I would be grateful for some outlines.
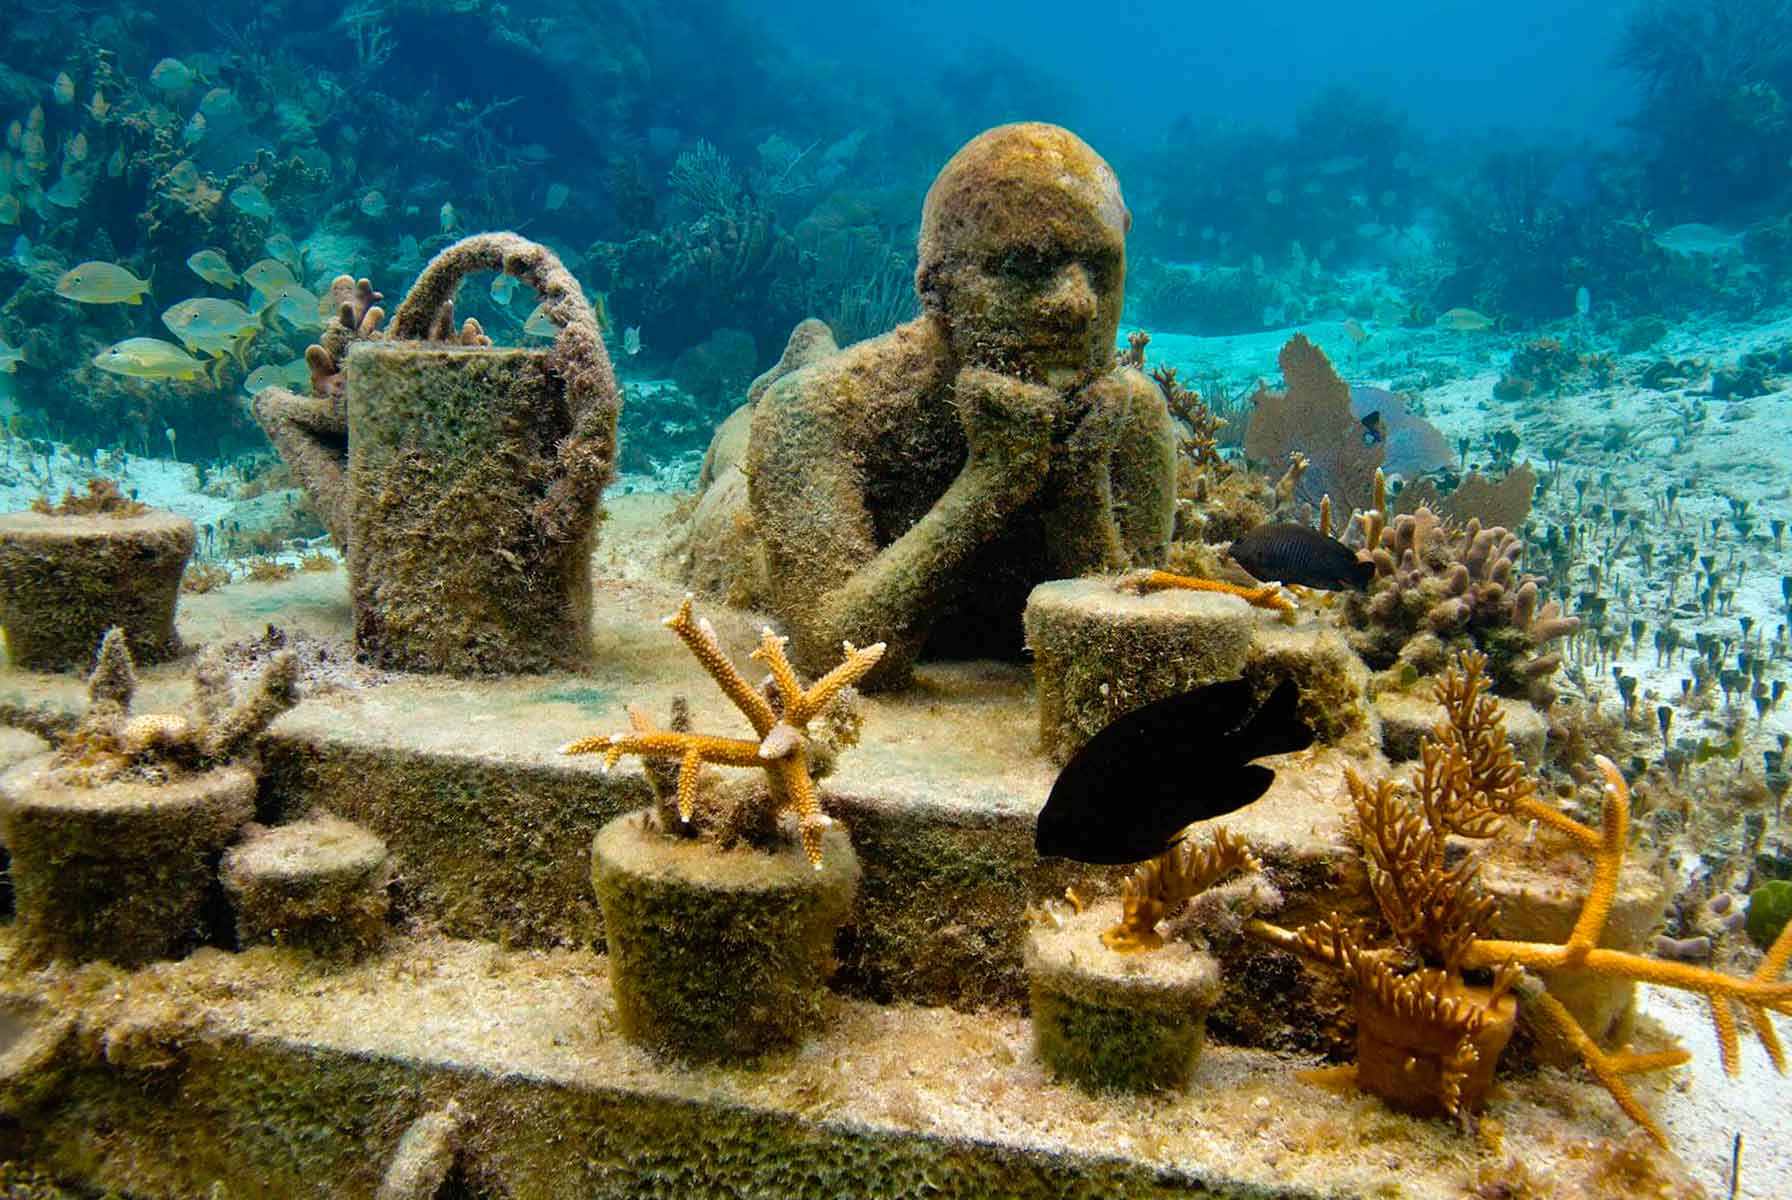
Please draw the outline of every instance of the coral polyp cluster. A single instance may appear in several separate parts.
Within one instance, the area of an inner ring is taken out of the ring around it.
[[[1375,575],[1365,592],[1352,594],[1346,609],[1353,647],[1375,668],[1404,667],[1416,675],[1435,674],[1454,652],[1473,648],[1487,655],[1494,690],[1504,695],[1544,698],[1549,678],[1561,664],[1561,656],[1546,647],[1579,629],[1579,618],[1563,615],[1555,601],[1544,601],[1540,579],[1521,573],[1522,540],[1503,526],[1482,527],[1478,519],[1454,526],[1426,507],[1386,522],[1378,509],[1360,519]]]

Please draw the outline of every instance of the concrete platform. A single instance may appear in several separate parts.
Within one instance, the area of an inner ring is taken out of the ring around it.
[[[394,915],[412,929],[521,947],[601,947],[601,918],[588,881],[589,842],[603,822],[648,800],[638,761],[626,760],[606,775],[592,758],[568,759],[559,748],[578,737],[626,729],[628,702],[664,715],[676,694],[688,697],[695,730],[738,735],[748,728],[662,621],[684,594],[643,566],[664,498],[624,496],[614,500],[611,536],[632,536],[631,552],[594,561],[597,665],[591,673],[476,680],[356,672],[345,573],[303,573],[275,583],[241,582],[181,601],[179,632],[192,647],[261,637],[269,625],[319,641],[338,670],[317,668],[300,704],[270,730],[258,820],[280,824],[318,804],[373,831],[389,845],[397,866]],[[856,912],[841,942],[838,987],[861,998],[974,1008],[1022,1006],[1021,932],[1024,909],[1073,885],[1086,895],[1116,888],[1122,872],[1036,858],[1031,826],[1057,772],[1038,750],[1038,721],[1030,670],[1025,663],[956,662],[925,664],[909,692],[866,698],[863,737],[825,784],[866,868]],[[1339,778],[1346,759],[1337,751],[1309,751],[1283,759],[1270,794],[1226,823],[1253,840],[1292,900],[1291,920],[1368,908],[1350,845]],[[1216,1032],[1252,1044],[1336,1048],[1313,1015],[1315,978],[1286,956],[1243,945],[1262,987],[1215,1014]],[[0,669],[0,705],[47,703],[77,712],[85,698],[78,679]],[[762,673],[747,657],[767,617],[699,603],[749,679]],[[138,712],[185,703],[189,663],[144,670]]]
[[[287,951],[209,952],[127,975],[100,966],[27,975],[4,968],[11,941],[0,933],[0,1108],[9,1141],[58,1174],[137,1196],[373,1197],[387,1176],[406,1175],[416,1194],[527,1198],[888,1197],[1408,1197],[1545,1194],[1558,1198],[1678,1193],[1686,1178],[1674,1160],[1646,1148],[1597,1088],[1547,1072],[1497,1090],[1479,1133],[1397,1115],[1353,1089],[1302,1077],[1303,1062],[1261,1051],[1209,1047],[1187,1092],[1148,1100],[1092,1096],[1048,1080],[1032,1055],[1022,1018],[840,1000],[825,1034],[758,1071],[666,1069],[615,1035],[604,957],[581,951],[506,951],[487,942],[407,940],[348,972],[321,974]],[[392,1166],[407,1128],[454,1113],[460,1132],[432,1165],[407,1146],[408,1174]]]

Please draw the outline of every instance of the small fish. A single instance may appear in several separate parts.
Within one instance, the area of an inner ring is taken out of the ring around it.
[[[63,71],[58,73],[52,85],[52,95],[57,104],[66,105],[72,103],[75,95],[75,85],[73,79],[67,72]]]
[[[75,162],[85,161],[89,152],[89,144],[84,132],[78,132],[67,142],[66,153],[67,158]]]
[[[1256,758],[1301,750],[1312,744],[1314,734],[1296,715],[1299,692],[1293,681],[1284,681],[1258,710],[1248,716],[1253,686],[1244,679],[1208,685],[1143,706],[1119,717],[1089,740],[1060,772],[1036,823],[1035,844],[1038,855],[1063,857],[1086,863],[1115,865],[1145,861],[1169,850],[1190,824],[1227,815],[1262,797],[1274,780],[1272,769],[1250,763]]]
[[[120,342],[96,354],[92,360],[93,365],[108,372],[137,379],[186,379],[199,378],[205,374],[205,365],[174,344],[156,338],[134,337]]]
[[[264,364],[251,371],[245,379],[242,386],[245,393],[253,397],[271,386],[285,386],[286,380],[282,368],[269,364]]]
[[[522,329],[526,335],[545,338],[557,338],[561,328],[548,316],[544,304],[538,304],[525,321]]]
[[[292,238],[283,232],[277,232],[264,239],[264,247],[270,256],[291,268],[296,275],[302,271],[303,263],[301,252]]]
[[[1673,253],[1691,257],[1721,257],[1740,253],[1743,239],[1741,233],[1727,233],[1715,227],[1700,223],[1684,223],[1672,227],[1656,235],[1652,240],[1659,246]]]
[[[363,195],[359,203],[360,212],[369,217],[377,219],[385,215],[388,210],[388,202],[382,191],[375,189],[369,191]]]
[[[100,91],[96,89],[91,98],[88,110],[93,119],[97,121],[103,120],[112,107]]]
[[[24,350],[7,345],[4,340],[0,340],[0,371],[9,374],[15,373],[18,364],[26,361]]]
[[[192,146],[202,141],[207,132],[208,123],[204,113],[199,111],[195,111],[183,129],[182,137],[183,145]]]
[[[570,188],[565,184],[557,182],[549,185],[546,191],[544,202],[544,208],[549,212],[557,211],[563,207],[570,195]]]
[[[125,156],[122,146],[116,148],[107,160],[106,169],[109,178],[117,178],[123,173],[125,165]]]
[[[257,317],[238,301],[208,297],[195,297],[176,303],[162,314],[163,323],[182,343],[188,351],[219,357],[234,355],[240,359],[247,344],[262,329]]]
[[[60,277],[56,286],[57,294],[67,299],[90,304],[125,303],[137,306],[150,289],[150,284],[114,263],[102,261],[88,261],[71,268]]]
[[[451,202],[444,201],[439,211],[440,231],[444,234],[451,234],[458,226],[458,216]]]
[[[501,307],[509,305],[515,293],[516,287],[516,281],[514,277],[503,271],[495,275],[490,286],[490,295],[492,300]]]
[[[296,330],[309,330],[320,329],[323,324],[319,297],[298,283],[290,281],[279,286],[267,296],[267,303],[262,310],[263,314],[271,313]]]
[[[17,225],[22,212],[22,208],[17,197],[9,193],[0,194],[0,225]]]
[[[1361,418],[1361,424],[1363,428],[1363,442],[1365,446],[1372,446],[1386,441],[1386,428],[1382,420],[1381,414],[1378,409]]]
[[[1458,332],[1479,332],[1493,328],[1495,322],[1486,316],[1472,309],[1457,307],[1446,311],[1438,316],[1435,323],[1437,328]]]
[[[197,166],[189,159],[182,159],[168,170],[167,178],[169,185],[179,192],[188,192],[197,188],[202,180]]]
[[[234,206],[250,216],[262,219],[270,219],[275,215],[273,206],[261,188],[253,183],[245,183],[233,188],[229,195],[229,199]]]
[[[43,193],[47,199],[60,208],[69,209],[79,208],[86,196],[86,182],[78,175],[65,175]]]
[[[1354,318],[1346,318],[1342,325],[1343,332],[1355,346],[1361,346],[1370,336],[1367,330]]]
[[[637,355],[641,349],[640,327],[636,325],[625,328],[622,341],[622,345],[625,353],[630,356]]]
[[[1577,288],[1575,306],[1578,317],[1584,318],[1589,315],[1591,306],[1591,298],[1589,289],[1584,285]]]
[[[24,130],[22,123],[15,119],[7,126],[6,141],[9,148],[16,150],[21,147]]]
[[[1260,581],[1290,584],[1331,591],[1364,588],[1374,576],[1373,564],[1359,560],[1354,550],[1308,526],[1285,522],[1261,525],[1233,542],[1229,553],[1235,562]]]
[[[194,82],[194,72],[179,60],[171,57],[160,60],[152,69],[149,76],[150,82],[161,91],[171,93],[183,91]]]
[[[295,277],[286,265],[273,258],[265,258],[254,263],[242,273],[242,282],[247,283],[254,292],[263,297],[270,297],[282,287],[295,281]]]
[[[208,248],[194,253],[187,258],[186,263],[193,272],[208,283],[227,288],[233,288],[239,285],[241,279],[222,252]]]

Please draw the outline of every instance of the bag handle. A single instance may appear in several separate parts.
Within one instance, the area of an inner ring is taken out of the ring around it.
[[[549,369],[563,378],[572,426],[558,446],[558,464],[544,497],[536,506],[535,517],[543,535],[555,541],[571,540],[590,526],[590,509],[613,476],[620,397],[599,326],[577,280],[550,249],[511,232],[467,236],[439,252],[420,274],[394,316],[388,335],[393,339],[425,340],[437,317],[452,300],[466,275],[488,271],[507,273],[533,289],[540,299],[544,315],[560,328],[549,356]]]

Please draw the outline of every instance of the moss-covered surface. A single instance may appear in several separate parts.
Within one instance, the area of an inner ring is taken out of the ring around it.
[[[43,671],[87,671],[104,632],[115,625],[124,628],[130,648],[138,663],[157,663],[174,657],[180,649],[174,622],[180,579],[196,542],[193,522],[163,511],[123,517],[107,515],[69,516],[23,512],[0,515],[0,626],[5,627],[7,659],[14,666]]]
[[[744,1063],[796,1044],[822,1023],[836,931],[850,910],[860,870],[848,838],[836,824],[825,833],[820,870],[811,867],[798,844],[770,853],[744,847],[725,852],[705,842],[667,837],[650,826],[646,812],[628,814],[607,824],[593,843],[591,876],[602,910],[619,1026],[625,1037],[677,1061]]]
[[[507,953],[485,944],[407,941],[352,969],[322,973],[301,956],[267,949],[234,956],[212,951],[131,974],[99,967],[26,973],[5,962],[11,939],[0,933],[0,993],[67,1024],[59,1057],[35,1069],[50,1085],[36,1093],[6,1091],[5,1150],[60,1180],[142,1196],[262,1195],[350,1200],[373,1195],[407,1128],[452,1103],[464,1114],[453,1176],[474,1197],[656,1198],[958,1195],[962,1197],[1333,1197],[1474,1194],[1475,1182],[1521,1158],[1563,1198],[1637,1194],[1612,1168],[1624,1122],[1592,1084],[1516,1080],[1493,1098],[1501,1136],[1476,1139],[1449,1123],[1401,1118],[1363,1095],[1309,1087],[1276,1055],[1208,1046],[1188,1091],[1140,1100],[1052,1085],[1029,1052],[1027,1023],[1016,1017],[840,1002],[835,1019],[801,1050],[749,1071],[666,1066],[616,1034],[605,959],[582,952]],[[1644,1151],[1651,1173],[1671,1184],[1685,1178],[1671,1158]]]
[[[1209,593],[1168,591],[1143,596],[1119,589],[1111,578],[1048,581],[1032,590],[1025,611],[1026,642],[1033,653],[1038,692],[1040,745],[1052,760],[1062,764],[1099,731],[1127,712],[1208,683],[1237,678],[1243,669],[1252,641],[1253,617],[1250,607],[1239,598]]]
[[[498,348],[430,347],[368,343],[354,347],[347,359],[349,406],[349,561],[357,649],[374,664],[391,669],[467,674],[577,669],[591,660],[591,591],[589,563],[598,511],[595,493],[580,529],[546,530],[536,513],[553,479],[557,442],[568,434],[568,415],[545,352]]]
[[[1031,1020],[1036,1052],[1053,1075],[1093,1091],[1151,1092],[1186,1087],[1204,1042],[1206,1013],[1220,992],[1220,973],[1213,958],[1177,941],[1145,953],[1120,954],[1103,945],[1099,935],[1119,919],[1119,906],[1111,902],[1065,918],[1061,926],[1035,925],[1028,933],[1026,957],[1031,993]]]
[[[381,840],[352,823],[316,810],[303,820],[273,829],[252,827],[244,839],[225,853],[219,870],[234,916],[238,946],[268,944],[298,947],[327,958],[353,959],[375,948],[386,936],[391,870],[389,853]]]
[[[468,758],[275,738],[267,745],[260,818],[273,824],[294,819],[316,804],[369,829],[387,843],[397,867],[392,906],[397,917],[454,936],[491,940],[506,945],[602,946],[601,916],[589,880],[589,845],[593,831],[611,818],[649,803],[652,798],[642,775],[494,763]]]
[[[1368,670],[1339,634],[1328,629],[1308,624],[1293,628],[1260,619],[1253,636],[1243,674],[1252,681],[1258,696],[1265,697],[1284,681],[1294,681],[1300,690],[1298,714],[1314,731],[1319,742],[1357,746],[1355,740],[1368,726],[1363,698],[1369,681]]]
[[[42,779],[47,757],[19,763],[0,777],[0,831],[10,852],[20,956],[34,961],[102,959],[127,966],[178,955],[219,934],[210,918],[219,854],[252,812],[255,778],[240,768],[221,768],[164,786],[121,781],[91,788],[72,787]]]

